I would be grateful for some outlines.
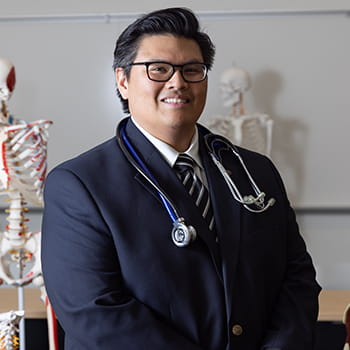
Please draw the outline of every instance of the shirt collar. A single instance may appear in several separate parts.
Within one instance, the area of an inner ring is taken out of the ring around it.
[[[178,156],[180,153],[172,147],[166,143],[155,137],[148,132],[141,126],[140,126],[131,115],[131,120],[140,131],[154,146],[163,156],[170,166],[173,167],[176,161]],[[196,164],[202,169],[202,166],[199,154],[199,143],[198,130],[196,126],[195,133],[191,141],[189,148],[183,153],[187,154],[193,158]]]

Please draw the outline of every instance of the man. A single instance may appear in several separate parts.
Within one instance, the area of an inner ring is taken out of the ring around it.
[[[197,19],[188,9],[173,8],[153,12],[142,17],[130,25],[121,35],[116,44],[114,63],[118,92],[126,112],[132,116],[121,123],[117,137],[57,167],[47,177],[43,226],[42,260],[45,281],[49,297],[66,334],[66,350],[124,349],[209,350],[310,350],[313,346],[313,333],[318,310],[317,297],[320,289],[315,280],[315,271],[300,234],[278,173],[266,157],[239,148],[240,154],[255,181],[273,198],[261,213],[253,213],[233,198],[224,178],[210,157],[204,141],[208,131],[196,123],[205,105],[208,81],[207,72],[213,63],[214,48],[208,36],[199,31]],[[238,159],[229,151],[221,149],[220,158],[242,193],[252,193],[252,187]],[[188,175],[182,167],[188,160],[191,164]],[[263,207],[261,203],[247,208],[259,211]],[[180,216],[192,227],[186,228]]]

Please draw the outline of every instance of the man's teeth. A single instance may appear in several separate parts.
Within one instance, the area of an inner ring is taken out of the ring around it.
[[[186,99],[172,98],[166,98],[165,97],[164,102],[169,103],[186,103],[187,101]]]

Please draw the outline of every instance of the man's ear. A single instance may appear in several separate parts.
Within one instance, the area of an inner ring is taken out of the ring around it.
[[[128,83],[126,75],[124,69],[120,67],[119,67],[115,69],[116,80],[117,86],[120,93],[123,98],[123,99],[127,100],[128,98]]]

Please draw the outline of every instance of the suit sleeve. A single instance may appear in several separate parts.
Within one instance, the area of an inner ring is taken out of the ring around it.
[[[108,227],[92,196],[77,176],[68,170],[59,168],[51,172],[47,179],[45,189],[45,207],[42,228],[42,264],[45,283],[50,301],[66,334],[66,350],[84,350],[135,349],[200,350],[199,346],[195,344],[174,329],[170,324],[151,309],[126,292],[119,265],[117,251]]]
[[[305,243],[299,231],[294,212],[290,206],[282,181],[276,169],[273,166],[273,170],[281,188],[282,194],[285,199],[287,240],[286,248],[287,254],[287,261],[284,282],[280,291],[270,322],[269,328],[261,348],[263,350],[273,349],[280,350],[309,350],[314,349],[314,338],[315,329],[318,313],[318,295],[321,289],[315,278],[315,270],[310,256],[307,251]]]

